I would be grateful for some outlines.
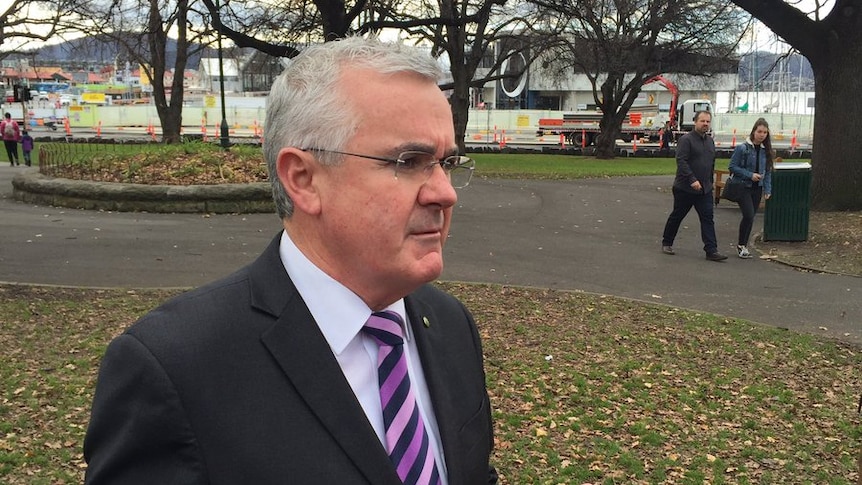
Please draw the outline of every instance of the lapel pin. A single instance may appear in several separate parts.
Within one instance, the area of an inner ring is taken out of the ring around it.
[[[427,317],[423,316],[422,319],[425,327],[428,328],[429,328],[431,323]]]

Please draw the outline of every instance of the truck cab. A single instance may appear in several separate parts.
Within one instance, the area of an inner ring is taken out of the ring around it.
[[[679,107],[677,117],[679,121],[679,129],[682,131],[691,131],[694,127],[694,114],[700,111],[708,111],[713,114],[713,108],[710,100],[698,99],[690,99],[684,101]]]

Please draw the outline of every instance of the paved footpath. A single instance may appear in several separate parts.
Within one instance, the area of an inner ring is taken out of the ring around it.
[[[688,214],[675,244],[675,257],[660,253],[660,234],[673,201],[669,192],[672,176],[563,181],[477,180],[461,192],[445,254],[446,266],[442,279],[565,289],[612,295],[721,314],[862,344],[862,278],[799,271],[784,265],[759,259],[739,260],[734,254],[735,233],[741,215],[736,207],[725,202],[715,209],[720,250],[731,256],[724,264],[705,261],[695,212]],[[193,287],[222,276],[255,259],[281,227],[275,214],[217,215],[98,212],[22,204],[11,200],[11,178],[25,168],[4,165],[0,166],[0,282],[95,287]],[[762,227],[762,215],[758,215],[755,231]]]

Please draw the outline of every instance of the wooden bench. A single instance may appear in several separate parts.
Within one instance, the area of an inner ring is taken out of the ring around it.
[[[714,189],[713,193],[714,197],[714,205],[718,205],[720,202],[721,191],[725,184],[723,177],[729,174],[729,170],[715,169],[714,172]]]

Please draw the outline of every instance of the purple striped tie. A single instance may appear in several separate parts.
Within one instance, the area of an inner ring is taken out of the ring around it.
[[[440,478],[424,425],[411,387],[403,345],[402,320],[397,313],[389,311],[373,313],[363,328],[364,332],[372,337],[378,343],[378,376],[386,439],[386,448],[399,476],[404,484],[436,485],[440,483]]]

